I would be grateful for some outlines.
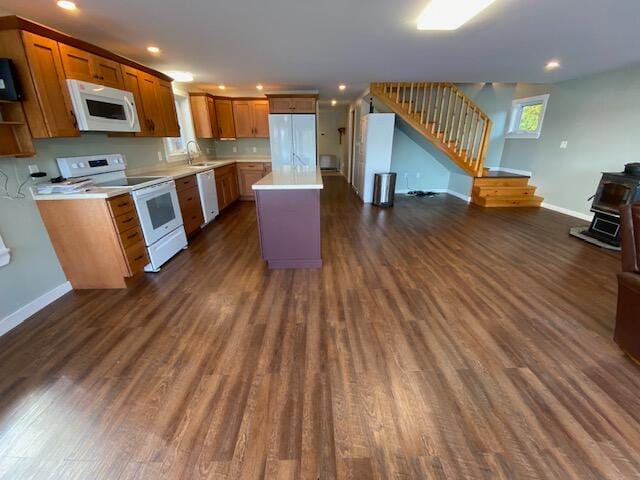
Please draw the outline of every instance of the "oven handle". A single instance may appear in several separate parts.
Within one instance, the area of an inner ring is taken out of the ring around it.
[[[175,191],[175,182],[172,180],[148,187],[146,187],[132,192],[134,197],[138,199],[143,199],[150,196],[155,196],[159,193],[170,192],[173,190]]]
[[[129,100],[129,98],[125,96],[124,99],[125,104],[129,109],[131,114],[129,124],[130,128],[133,128],[135,124],[135,118],[136,114],[133,103]]]

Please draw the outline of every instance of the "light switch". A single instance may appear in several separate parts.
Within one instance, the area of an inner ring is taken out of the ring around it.
[[[564,140],[562,142],[561,140],[560,148],[563,149],[567,149],[568,145],[568,141]]]

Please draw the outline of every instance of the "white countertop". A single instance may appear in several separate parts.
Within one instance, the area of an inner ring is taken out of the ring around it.
[[[284,168],[275,170],[251,186],[253,190],[291,190],[314,189],[323,189],[323,184],[321,172],[320,168],[310,167],[304,168]]]
[[[266,163],[271,162],[271,157],[251,157],[211,159],[204,158],[194,159],[194,163],[208,163],[204,166],[189,166],[182,163],[174,166],[165,164],[163,167],[146,167],[126,170],[129,176],[165,176],[175,180],[224,166],[236,163]],[[124,188],[104,188],[95,186],[84,192],[69,194],[32,194],[34,200],[69,200],[92,199],[104,199],[113,197],[124,194],[130,193],[130,189]]]

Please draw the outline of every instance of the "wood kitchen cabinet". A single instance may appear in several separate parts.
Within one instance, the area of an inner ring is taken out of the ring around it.
[[[271,95],[267,95],[269,102],[269,113],[275,114],[298,113],[316,114],[316,96],[291,96]]]
[[[209,94],[202,94],[190,93],[190,103],[194,128],[196,138],[211,138],[216,139],[220,137],[214,99]]]
[[[126,288],[127,280],[143,270],[149,261],[144,239],[133,200],[128,193],[107,199],[40,200],[36,202],[59,260],[66,275],[74,289],[113,288]]]
[[[202,210],[200,197],[197,184],[197,180],[194,174],[189,176],[176,180],[176,187],[185,231],[187,236],[191,236],[198,232],[201,226],[204,222],[204,218]]]
[[[16,30],[0,31],[0,57],[11,58],[22,87],[24,96],[22,104],[32,138],[72,137],[80,135],[65,80],[65,76],[57,41],[28,32],[23,32]]]
[[[81,80],[120,89],[124,88],[121,65],[117,62],[65,44],[60,43],[59,47],[66,78]]]
[[[234,122],[232,101],[229,99],[215,98],[214,101],[217,120],[219,138],[236,138],[236,135]]]
[[[267,100],[233,100],[233,106],[234,120],[235,124],[236,138],[269,138],[269,124],[268,120],[269,110],[269,104]]]
[[[249,200],[255,200],[254,192],[252,189],[252,185],[271,172],[271,163],[263,162],[258,162],[246,163],[242,162],[237,164],[238,174],[238,180],[240,199],[244,201]]]
[[[160,108],[160,112],[162,119],[164,131],[162,136],[167,137],[180,137],[180,127],[178,121],[174,95],[173,92],[171,82],[156,78],[157,82],[156,92]]]
[[[240,196],[238,184],[238,175],[237,168],[235,164],[223,166],[215,169],[215,177],[217,194],[219,210],[221,211],[237,200]]]

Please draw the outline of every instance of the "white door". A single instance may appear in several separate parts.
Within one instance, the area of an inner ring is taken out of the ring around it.
[[[312,114],[299,114],[292,115],[293,131],[293,143],[294,165],[313,166],[317,165],[316,154],[316,116]]]
[[[288,114],[269,114],[269,121],[270,143],[271,151],[272,167],[275,169],[283,166],[292,164],[293,152],[292,121],[292,115]]]

